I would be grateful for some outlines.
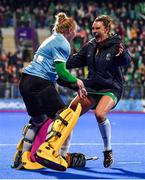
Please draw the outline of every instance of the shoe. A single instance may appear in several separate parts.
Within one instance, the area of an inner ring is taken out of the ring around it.
[[[11,167],[17,169],[18,170],[23,169],[23,163],[21,162],[22,152],[21,151],[17,151],[14,156],[14,162],[12,166],[11,164]]]
[[[113,161],[113,155],[112,150],[108,150],[103,152],[104,154],[104,160],[103,164],[105,168],[108,168],[112,165]]]

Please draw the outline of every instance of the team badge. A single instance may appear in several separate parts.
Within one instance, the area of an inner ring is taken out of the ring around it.
[[[111,59],[111,53],[107,53],[106,56],[105,60],[106,58],[106,61],[110,61]]]

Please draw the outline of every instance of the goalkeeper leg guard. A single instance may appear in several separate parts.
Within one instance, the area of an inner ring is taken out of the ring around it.
[[[71,139],[72,138],[73,130],[65,141],[60,150],[59,154],[64,157],[66,157],[69,152]]]
[[[36,151],[40,145],[44,142],[46,138],[47,132],[49,125],[53,122],[51,121],[53,120],[49,119],[47,120],[46,120],[40,128],[37,134],[36,135],[36,136],[31,149],[31,153],[30,151],[25,151],[22,156],[22,160],[23,166],[25,169],[34,170],[43,168],[45,167],[40,164],[36,162],[35,158],[34,154],[35,156]]]
[[[33,137],[34,139],[34,135],[36,132],[36,127],[32,127],[34,126],[31,124],[27,124],[29,125],[25,125],[23,129],[22,136],[23,134],[23,138],[19,141],[17,146],[17,150],[15,154],[13,160],[14,158],[14,163],[12,167],[18,169],[23,169],[22,156],[23,152],[26,151],[25,149],[31,148]]]
[[[31,124],[27,124],[29,125],[24,126],[23,131],[23,137],[19,142],[17,146],[17,150],[14,156],[14,162],[12,166],[13,168],[20,169],[30,169],[30,164],[32,164],[32,168],[31,169],[37,169],[42,168],[42,165],[41,165],[36,162],[35,163],[30,161],[30,158],[25,158],[29,156],[25,156],[29,154],[30,154],[30,152],[32,145],[33,142],[38,129],[39,128]],[[23,156],[24,154],[24,158]],[[27,166],[28,164],[28,168]]]
[[[36,153],[36,161],[41,164],[49,168],[61,171],[65,171],[67,169],[68,165],[68,164],[64,158],[59,154],[59,151],[62,146],[74,127],[80,115],[82,109],[80,104],[78,104],[76,111],[74,111],[70,108],[65,109],[54,121],[50,133],[49,131],[48,137],[44,143],[40,146]]]
[[[35,154],[37,150],[42,143],[44,143],[45,140],[47,135],[48,128],[52,122],[51,118],[50,120],[49,118],[41,127],[38,132],[35,138],[34,142],[32,146],[30,157],[31,161],[35,162],[36,161],[35,158]]]

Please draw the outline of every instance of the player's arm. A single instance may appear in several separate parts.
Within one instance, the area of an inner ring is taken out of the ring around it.
[[[120,66],[125,66],[129,64],[130,64],[131,60],[131,56],[128,50],[123,43],[121,43],[117,46],[119,46],[118,49],[118,51],[115,57],[115,65]]]
[[[56,71],[60,79],[61,79],[70,83],[76,83],[77,82],[77,78],[70,73],[66,68],[66,63],[64,62],[58,62],[56,61],[55,63]]]
[[[57,81],[57,82],[60,86],[67,87],[74,90],[74,91],[78,91],[79,89],[79,88],[76,83],[77,79],[76,77],[75,77],[71,74],[69,72],[66,68],[66,64],[62,62],[55,62],[55,65],[57,73],[59,77]]]
[[[55,48],[54,62],[55,64],[56,71],[60,79],[64,82],[68,83],[68,85],[63,85],[61,86],[66,86],[70,88],[71,88],[70,85],[75,84],[76,87],[77,85],[77,90],[76,88],[77,92],[79,88],[79,93],[80,97],[84,98],[87,94],[87,92],[82,81],[79,79],[78,79],[69,72],[66,68],[66,62],[69,56],[69,53],[65,53],[68,51],[66,50],[61,47],[57,48]]]

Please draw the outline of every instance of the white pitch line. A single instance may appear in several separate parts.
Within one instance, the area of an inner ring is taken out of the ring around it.
[[[112,143],[113,146],[144,146],[145,144],[145,143]],[[98,146],[103,145],[103,143],[71,143],[72,146]],[[18,144],[0,144],[0,146],[15,146]]]
[[[126,161],[122,162],[118,162],[117,164],[142,164],[142,162],[135,162]]]
[[[71,143],[71,145],[78,146],[92,146],[103,145],[103,143]],[[133,146],[136,145],[134,146],[142,145],[140,146],[145,145],[145,143],[112,143],[112,145],[117,146],[121,146],[119,145],[124,146],[130,145],[128,146]]]

